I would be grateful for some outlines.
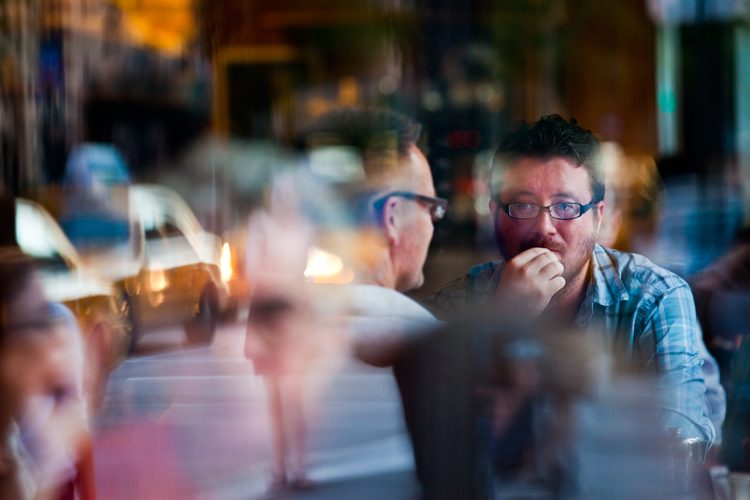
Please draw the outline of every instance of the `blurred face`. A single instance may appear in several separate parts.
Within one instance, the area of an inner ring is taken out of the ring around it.
[[[403,226],[398,246],[392,250],[394,263],[396,270],[396,290],[404,292],[420,287],[424,281],[423,267],[427,257],[429,247],[434,231],[433,223],[428,207],[417,201],[413,200],[401,199],[403,210]],[[403,170],[411,172],[411,189],[414,193],[434,197],[435,190],[429,165],[424,155],[416,146],[412,145],[408,155],[401,159]]]
[[[604,206],[602,201],[578,218],[569,220],[553,220],[546,210],[542,210],[538,218],[525,220],[512,218],[493,202],[491,208],[495,214],[495,230],[500,250],[505,259],[509,260],[525,250],[536,247],[547,248],[555,253],[564,267],[563,277],[570,284],[573,278],[585,272],[596,242]],[[589,204],[592,200],[589,173],[582,167],[578,167],[561,157],[545,161],[523,157],[503,173],[500,201],[504,203],[523,202],[544,206],[565,202]]]
[[[44,316],[47,305],[40,286],[36,281],[31,281],[29,285],[20,290],[15,299],[9,304],[8,318],[9,332],[0,347],[0,390],[6,407],[11,414],[17,414],[27,409],[30,402],[41,397],[58,400],[71,391],[72,382],[71,360],[70,351],[72,347],[62,323],[49,324],[39,323],[37,319]]]

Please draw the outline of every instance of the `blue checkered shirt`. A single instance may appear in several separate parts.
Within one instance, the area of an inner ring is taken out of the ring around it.
[[[699,351],[698,340],[702,334],[696,315],[692,292],[684,280],[671,272],[657,266],[643,256],[607,249],[597,244],[592,258],[593,272],[586,294],[575,319],[575,325],[590,332],[601,332],[601,338],[605,345],[613,350],[618,347],[627,357],[646,370],[658,374],[657,382],[663,396],[660,400],[662,422],[665,428],[674,427],[682,428],[682,437],[698,437],[712,443],[716,437],[715,429],[704,408],[704,394],[706,390]],[[441,288],[426,301],[425,305],[439,317],[445,318],[467,311],[474,305],[486,303],[493,297],[505,265],[504,260],[473,266],[466,276]]]

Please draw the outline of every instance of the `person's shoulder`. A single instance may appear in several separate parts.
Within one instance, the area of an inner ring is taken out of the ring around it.
[[[717,289],[746,289],[750,288],[750,241],[739,245],[734,248],[728,253],[722,256],[708,266],[689,277],[689,282],[693,288],[701,288],[706,290]]]
[[[689,289],[687,282],[676,274],[656,264],[644,255],[605,248],[597,245],[596,252],[596,257],[599,268],[606,278],[610,273],[616,273],[626,288],[630,290],[637,288],[643,291],[650,291],[657,294],[665,294],[675,289],[684,288]]]
[[[494,274],[503,263],[503,261],[493,261],[473,266],[464,276],[449,282],[439,287],[429,295],[426,299],[422,301],[423,305],[439,318],[446,318],[466,309],[474,298],[475,294],[486,290]]]
[[[464,276],[442,285],[433,292],[431,296],[446,295],[450,295],[468,287],[478,286],[482,286],[487,284],[496,270],[501,265],[503,261],[493,261],[476,265],[470,268]]]
[[[437,321],[432,313],[415,300],[396,290],[376,285],[353,284],[346,287],[355,311],[359,314],[376,317],[381,316],[401,316],[414,318],[429,322]]]

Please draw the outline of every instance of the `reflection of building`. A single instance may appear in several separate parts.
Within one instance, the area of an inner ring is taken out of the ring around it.
[[[328,0],[282,2],[246,2],[235,0],[218,0],[206,3],[200,17],[205,23],[206,38],[214,67],[216,90],[214,97],[214,129],[220,133],[240,137],[291,139],[300,124],[335,105],[356,104],[387,104],[415,73],[401,64],[402,50],[399,45],[403,40],[401,18],[414,10],[410,2],[370,2],[359,0],[344,3]]]
[[[35,99],[37,88],[37,45],[39,2],[23,0],[1,0],[0,5],[0,158],[1,182],[3,186],[13,191],[18,191],[23,187],[34,183],[38,175],[37,167],[38,163],[37,133],[38,123],[37,103]]]
[[[45,170],[53,181],[62,173],[67,153],[73,144],[82,141],[113,142],[118,145],[137,172],[162,161],[185,129],[199,128],[205,114],[203,88],[206,76],[201,59],[192,48],[192,6],[172,2],[169,10],[158,0],[146,2],[113,2],[101,0],[42,0],[44,5],[42,20],[43,31],[40,52],[40,81],[43,119],[42,140]],[[155,12],[161,14],[161,24],[154,20]],[[171,16],[180,21],[171,24]],[[177,26],[171,32],[165,26]]]
[[[213,101],[215,129],[231,136],[283,139],[292,134],[299,121],[341,100],[341,88],[355,89],[356,103],[392,105],[425,123],[431,165],[439,193],[451,198],[451,209],[440,227],[463,230],[467,237],[453,239],[472,242],[471,234],[487,217],[485,200],[475,200],[487,153],[495,148],[505,128],[515,119],[535,120],[552,112],[572,117],[607,141],[617,142],[628,155],[655,155],[682,152],[700,159],[702,172],[712,174],[728,158],[740,160],[741,178],[750,186],[750,74],[746,67],[750,50],[750,16],[747,1],[611,0],[578,0],[494,1],[424,0],[373,2],[368,0],[287,0],[283,2],[251,2],[240,0],[215,0],[204,4],[201,14],[217,83]],[[282,61],[273,55],[282,53],[295,55]],[[750,189],[745,190],[745,202],[750,207]]]
[[[438,193],[451,198],[451,210],[440,227],[465,233],[466,238],[452,238],[472,244],[478,221],[486,216],[486,200],[476,200],[485,160],[510,122],[521,117],[530,121],[552,112],[574,117],[606,139],[618,141],[628,153],[652,154],[656,151],[654,76],[654,30],[643,1],[553,0],[495,2],[491,1],[422,0],[385,2],[320,0],[289,0],[281,3],[216,0],[207,4],[202,15],[215,73],[214,129],[232,136],[284,139],[305,119],[340,101],[393,106],[425,123],[426,143]],[[292,59],[273,59],[273,54],[295,55]],[[254,89],[238,98],[232,92]],[[287,71],[282,79],[273,73]]]

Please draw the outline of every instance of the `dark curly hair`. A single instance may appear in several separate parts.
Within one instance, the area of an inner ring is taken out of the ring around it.
[[[593,194],[593,202],[604,200],[605,188],[604,168],[600,156],[600,144],[598,138],[589,130],[581,128],[575,119],[566,120],[558,114],[542,117],[538,122],[530,123],[522,120],[515,123],[503,140],[494,157],[490,182],[490,189],[493,199],[497,200],[500,194],[502,173],[511,165],[522,158],[531,158],[545,161],[555,158],[563,158],[578,166],[582,166],[589,172],[591,189]]]

